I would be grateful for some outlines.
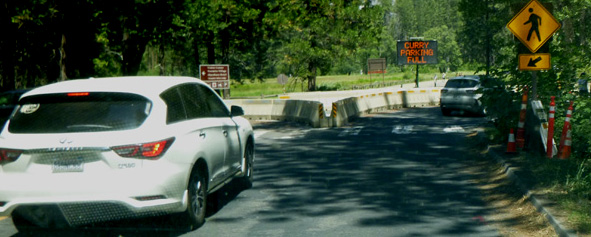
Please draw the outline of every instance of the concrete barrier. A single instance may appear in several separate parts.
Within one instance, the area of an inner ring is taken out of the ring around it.
[[[342,126],[352,119],[364,114],[379,112],[384,110],[411,107],[435,106],[439,104],[440,93],[440,89],[436,88],[414,88],[412,89],[391,89],[378,92],[373,91],[369,93],[337,100],[333,102],[331,107],[325,103],[314,100],[267,99],[229,100],[225,100],[227,106],[236,105],[240,106],[244,109],[246,118],[253,120],[279,120],[294,121],[304,123],[314,127],[338,127]],[[331,111],[325,114],[324,111]]]
[[[322,103],[316,101],[294,100],[266,99],[257,100],[252,99],[248,100],[225,100],[225,103],[229,106],[234,105],[241,106],[244,110],[245,114],[244,117],[251,120],[278,120],[293,121],[307,124],[313,127],[327,127],[327,124],[323,125],[321,119],[324,113],[321,112],[322,107]]]

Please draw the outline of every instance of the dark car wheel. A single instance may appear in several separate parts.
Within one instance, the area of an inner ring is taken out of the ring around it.
[[[23,216],[18,213],[19,212],[14,211],[11,216],[14,225],[17,230],[22,233],[36,231],[40,229],[39,227],[28,220]]]
[[[38,206],[25,206],[17,207],[11,214],[12,220],[15,227],[18,231],[23,233],[41,231],[51,228],[52,229],[67,230],[71,228],[71,227],[61,213],[61,211],[57,205],[40,205]]]
[[[484,117],[487,116],[488,112],[486,107],[483,107],[479,113],[479,115]]]
[[[451,110],[446,108],[441,108],[441,111],[444,116],[450,116],[451,114]]]
[[[245,171],[244,176],[240,178],[242,182],[246,188],[251,188],[253,184],[253,178],[254,152],[254,148],[253,143],[249,142],[246,147],[245,154],[244,153],[245,165]]]
[[[203,225],[205,221],[206,210],[207,204],[207,180],[204,175],[203,176],[199,170],[194,170],[191,175],[188,186],[188,208],[184,213],[184,217],[188,224],[191,230],[197,229]]]

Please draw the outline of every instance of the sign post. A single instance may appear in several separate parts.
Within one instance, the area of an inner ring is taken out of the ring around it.
[[[368,59],[368,73],[370,76],[370,84],[371,82],[371,74],[377,73],[381,73],[383,78],[383,82],[385,82],[384,74],[386,73],[387,66],[385,58],[376,58],[372,59]]]
[[[515,16],[507,23],[507,27],[529,50],[532,54],[518,54],[519,70],[526,71],[532,71],[532,93],[531,98],[537,99],[537,78],[536,71],[551,69],[550,54],[546,53],[536,53],[552,36],[560,28],[560,24],[544,6],[536,0],[530,0]]]
[[[437,51],[437,41],[430,41],[415,40],[411,41],[397,41],[397,53],[398,65],[417,65],[416,70],[416,87],[419,87],[419,65],[428,64],[438,64]]]
[[[285,86],[288,82],[289,78],[284,74],[280,74],[279,76],[278,74],[277,80],[278,84],[283,85],[283,92],[285,95],[286,91]]]
[[[229,99],[230,79],[229,73],[230,73],[229,69],[229,65],[221,64],[214,65],[200,65],[200,79],[217,91],[223,90],[228,91],[227,96],[224,92],[224,99]]]

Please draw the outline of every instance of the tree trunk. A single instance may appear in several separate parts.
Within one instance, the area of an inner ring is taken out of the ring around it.
[[[66,52],[64,48],[64,47],[66,43],[66,36],[63,34],[62,34],[60,47],[59,50],[59,57],[60,55],[59,64],[59,68],[60,72],[59,74],[58,81],[63,81],[67,80],[66,69]]]
[[[129,76],[135,76],[139,71],[144,51],[146,50],[147,40],[142,37],[138,36],[131,36],[127,33],[125,33],[123,44],[123,50],[122,55],[123,53],[122,71],[124,75]]]
[[[165,74],[165,59],[164,61],[165,57],[165,47],[163,43],[161,43],[159,48],[158,55],[158,60],[159,74],[160,76],[164,76]]]
[[[201,65],[200,54],[200,41],[196,38],[194,38],[193,41],[194,53],[194,57],[197,67],[200,65]],[[198,68],[197,69],[197,73],[199,73],[199,68]],[[200,75],[197,76],[200,77]]]
[[[15,37],[17,29],[15,25],[16,24],[12,24],[11,14],[9,8],[10,8],[9,3],[5,3],[0,5],[0,16],[2,16],[0,19],[0,29],[3,29],[2,37],[0,39],[0,91],[7,90],[11,90],[15,89],[15,60],[14,56],[16,51],[16,41]]]
[[[311,75],[307,76],[308,84],[308,91],[316,91],[316,83],[317,67],[313,64],[315,63],[311,63],[310,67],[309,65],[309,70],[310,74]]]
[[[229,64],[229,60],[230,42],[230,36],[228,31],[227,29],[220,32],[221,43],[220,48],[222,59],[222,64]]]
[[[214,38],[212,34],[208,34],[208,39],[206,40],[207,54],[207,60],[208,64],[215,64],[215,46],[213,42]]]

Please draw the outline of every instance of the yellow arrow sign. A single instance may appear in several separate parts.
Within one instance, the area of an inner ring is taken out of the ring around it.
[[[551,68],[551,59],[550,54],[545,53],[541,53],[539,54],[519,54],[519,70],[531,70],[529,71],[538,70],[547,70]]]
[[[544,45],[549,38],[561,27],[560,23],[536,0],[531,0],[519,13],[515,15],[511,21],[507,24],[507,28],[534,54],[540,47]]]

